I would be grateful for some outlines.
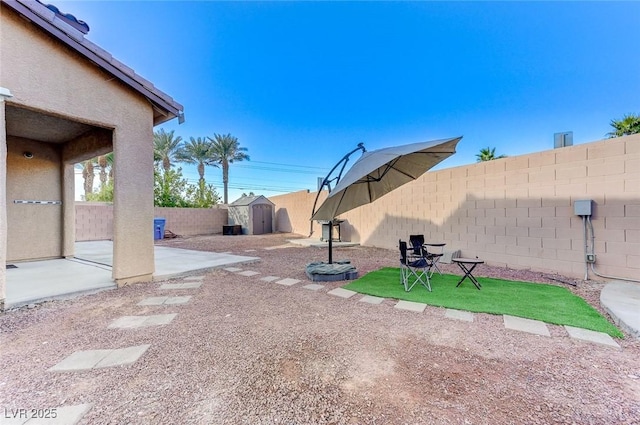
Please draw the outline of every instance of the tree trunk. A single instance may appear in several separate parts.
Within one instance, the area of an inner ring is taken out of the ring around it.
[[[223,177],[224,197],[224,204],[228,204],[228,177],[229,165],[227,161],[224,161],[222,164]]]

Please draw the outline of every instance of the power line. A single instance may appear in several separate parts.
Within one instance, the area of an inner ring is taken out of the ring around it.
[[[272,171],[284,173],[295,173],[300,174],[317,175],[319,172],[314,171],[287,169],[257,166],[234,164],[234,167],[239,168],[245,168],[257,170]]]
[[[288,164],[278,163],[259,161],[253,161],[252,159],[251,163],[255,163],[272,165],[276,165],[290,167],[294,167],[305,168],[314,169],[322,171],[328,171],[328,168],[322,167],[318,167],[306,166],[294,164]]]

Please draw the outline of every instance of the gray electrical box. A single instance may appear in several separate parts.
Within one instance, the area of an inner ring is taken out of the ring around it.
[[[574,214],[580,216],[591,216],[592,214],[592,200],[577,200],[575,201],[574,202]]]
[[[567,132],[554,133],[554,148],[559,148],[571,146],[573,145],[573,131],[569,131]]]

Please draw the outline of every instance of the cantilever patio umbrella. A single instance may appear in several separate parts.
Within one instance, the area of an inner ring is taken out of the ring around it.
[[[338,176],[336,185],[319,208],[312,213],[311,220],[328,220],[332,221],[341,214],[355,208],[372,202],[399,187],[419,177],[431,168],[456,152],[455,147],[462,137],[451,138],[411,144],[381,149],[364,153],[343,176]],[[329,241],[329,263],[332,263],[332,238],[330,234]],[[330,175],[322,183],[328,185]],[[341,161],[348,161],[348,156]]]

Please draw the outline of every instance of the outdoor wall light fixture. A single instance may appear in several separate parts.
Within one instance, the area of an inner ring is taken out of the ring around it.
[[[34,155],[33,154],[33,153],[29,151],[25,151],[24,153],[23,151],[23,156],[27,159],[32,159]]]

